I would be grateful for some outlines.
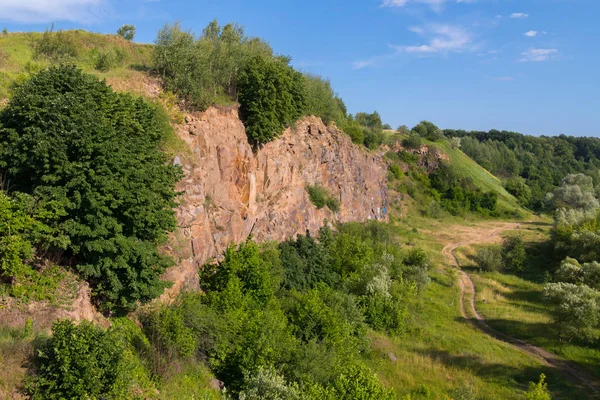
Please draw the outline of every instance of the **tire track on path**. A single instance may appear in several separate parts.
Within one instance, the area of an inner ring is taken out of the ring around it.
[[[574,363],[566,360],[546,350],[528,343],[522,340],[500,332],[490,327],[476,309],[475,302],[476,293],[475,286],[469,275],[460,269],[460,264],[454,252],[457,248],[466,246],[471,244],[491,242],[506,230],[514,229],[518,224],[515,224],[492,230],[489,235],[476,240],[451,243],[445,246],[442,252],[449,265],[457,271],[459,280],[460,294],[459,308],[462,316],[483,332],[494,338],[510,344],[521,351],[540,360],[543,364],[557,369],[572,383],[588,393],[594,399],[600,399],[598,384],[594,379],[584,372]],[[467,314],[467,310],[471,314],[471,318]]]

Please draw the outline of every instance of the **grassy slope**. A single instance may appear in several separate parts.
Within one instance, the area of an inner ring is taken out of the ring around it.
[[[400,396],[409,395],[411,399],[440,399],[458,389],[471,387],[477,399],[522,399],[529,381],[537,381],[541,372],[547,375],[555,399],[585,399],[583,395],[567,385],[555,371],[542,365],[539,361],[509,346],[482,333],[462,318],[458,309],[458,289],[453,276],[448,272],[434,272],[432,282],[427,288],[419,304],[415,306],[414,318],[406,335],[398,338],[391,338],[378,334],[372,336],[375,356],[370,363],[378,372],[383,382],[395,388]],[[389,360],[389,352],[398,358],[395,363]]]
[[[87,72],[92,73],[105,80],[119,91],[126,91],[145,96],[149,94],[148,86],[151,81],[145,71],[150,64],[152,45],[136,44],[125,40],[115,35],[102,35],[79,30],[63,32],[66,37],[75,44],[78,50],[77,56],[67,62],[77,65]],[[0,99],[9,97],[11,85],[29,71],[33,72],[51,64],[47,59],[34,57],[34,45],[44,34],[36,32],[27,33],[16,33],[0,34],[0,95]],[[94,67],[98,51],[116,50],[121,50],[125,55],[123,63],[106,72],[97,71]]]
[[[590,374],[600,379],[600,348],[589,343],[575,340],[569,343],[561,343],[557,338],[557,330],[552,322],[549,307],[542,298],[543,285],[541,281],[551,262],[544,254],[543,244],[549,240],[550,220],[546,219],[535,225],[523,225],[519,231],[506,232],[510,235],[521,235],[529,248],[535,249],[535,256],[528,259],[528,270],[519,276],[497,272],[479,272],[471,258],[477,247],[463,248],[456,252],[463,267],[468,270],[475,284],[477,292],[477,308],[493,328],[548,350],[564,358],[575,362],[586,368]]]
[[[499,194],[498,203],[498,210],[501,212],[508,212],[510,213],[517,212],[526,217],[529,213],[524,210],[518,203],[516,199],[504,189],[501,180],[482,167],[458,149],[452,149],[448,142],[444,141],[430,144],[448,156],[453,167],[458,174],[463,177],[470,177],[477,187],[485,191],[495,191]]]

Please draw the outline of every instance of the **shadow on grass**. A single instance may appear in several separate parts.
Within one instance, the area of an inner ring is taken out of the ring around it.
[[[494,382],[501,385],[516,386],[525,391],[528,386],[529,382],[538,382],[541,373],[547,375],[548,388],[552,393],[555,400],[567,400],[589,399],[588,395],[581,389],[572,385],[564,379],[560,371],[555,368],[546,366],[533,367],[529,366],[519,368],[514,366],[498,363],[489,362],[475,354],[455,354],[445,350],[434,348],[418,351],[421,355],[426,356],[443,364],[448,367],[466,370],[484,380]]]
[[[150,66],[142,64],[132,64],[128,66],[129,69],[141,72],[145,72],[148,73],[152,71],[152,69]]]

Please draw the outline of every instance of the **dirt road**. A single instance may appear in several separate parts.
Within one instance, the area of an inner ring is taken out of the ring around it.
[[[488,227],[489,226],[473,227],[468,230],[466,235],[458,235],[462,241],[448,244],[443,248],[442,253],[451,267],[456,268],[458,273],[460,292],[460,300],[459,304],[461,315],[466,319],[472,321],[475,326],[485,333],[497,339],[510,344],[521,351],[538,359],[546,365],[557,369],[576,386],[586,391],[591,398],[600,399],[598,384],[594,379],[587,374],[576,364],[561,358],[543,349],[498,331],[490,327],[485,320],[477,311],[475,304],[476,291],[473,282],[467,273],[461,270],[458,260],[454,253],[455,249],[473,244],[491,243],[499,241],[502,233],[507,230],[517,229],[517,224],[509,223],[500,226]]]

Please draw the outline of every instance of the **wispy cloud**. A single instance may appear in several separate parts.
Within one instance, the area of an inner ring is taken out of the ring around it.
[[[528,18],[529,16],[528,14],[520,12],[516,12],[518,13],[512,13],[510,16],[510,18],[515,19],[521,19]]]
[[[509,82],[514,81],[514,77],[508,76],[500,76],[498,77],[493,77],[492,79],[496,81],[504,81]]]
[[[531,48],[521,53],[521,58],[517,61],[522,62],[541,62],[549,60],[555,57],[558,53],[558,49],[547,49]]]
[[[107,12],[107,5],[105,0],[0,0],[0,20],[4,20],[21,23],[44,23],[58,21],[66,21],[86,23],[90,23],[98,19]]]
[[[425,4],[430,6],[435,9],[440,9],[441,7],[447,0],[383,0],[382,7],[404,7],[408,3],[416,3]]]
[[[430,25],[409,27],[409,30],[427,39],[425,43],[410,45],[388,45],[394,51],[385,55],[373,57],[365,60],[360,60],[352,63],[353,69],[360,69],[376,65],[394,58],[402,54],[432,55],[453,53],[476,50],[476,46],[473,45],[473,39],[471,34],[465,29],[460,26],[432,24]]]
[[[472,37],[470,33],[462,27],[450,25],[440,25],[435,24],[411,29],[414,32],[427,38],[428,39],[426,44],[391,46],[399,52],[412,53],[437,53],[460,52],[467,50],[472,46]]]
[[[538,32],[534,30],[529,30],[531,31],[527,31],[524,35],[527,37],[536,37],[538,34]]]

